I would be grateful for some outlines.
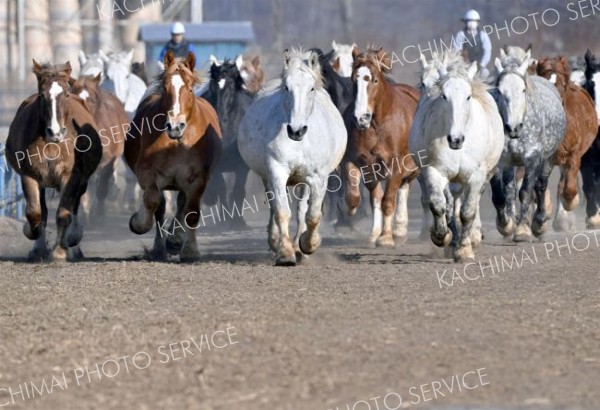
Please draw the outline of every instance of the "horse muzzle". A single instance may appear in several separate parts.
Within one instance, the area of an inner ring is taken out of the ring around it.
[[[450,148],[454,150],[458,150],[462,148],[465,139],[464,135],[462,135],[458,137],[453,137],[449,135],[448,134],[447,138],[449,145]]]
[[[504,130],[507,135],[512,139],[518,138],[520,133],[523,128],[523,123],[521,123],[514,127],[514,128],[507,124],[504,124]]]
[[[372,114],[370,113],[365,113],[359,117],[355,116],[356,125],[358,129],[358,130],[363,131],[367,130],[370,126],[372,118]]]
[[[295,130],[293,128],[289,123],[287,126],[287,130],[288,136],[289,138],[295,141],[301,141],[306,133],[308,128],[306,125],[299,128]]]
[[[183,121],[178,123],[177,125],[173,125],[169,120],[166,124],[166,130],[169,137],[174,140],[180,140],[183,136],[184,131],[186,127],[186,123]]]
[[[46,140],[49,142],[56,143],[62,141],[65,137],[67,133],[67,131],[66,127],[62,127],[58,132],[49,127],[47,127],[45,131]]]

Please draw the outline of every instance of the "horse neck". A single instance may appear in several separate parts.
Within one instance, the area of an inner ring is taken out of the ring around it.
[[[382,122],[393,110],[393,93],[394,95],[393,87],[387,80],[383,75],[380,80],[380,88],[377,100],[374,107],[373,118],[376,122]]]

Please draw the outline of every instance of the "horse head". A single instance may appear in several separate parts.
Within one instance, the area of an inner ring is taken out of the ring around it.
[[[356,89],[355,98],[354,117],[359,130],[365,130],[370,127],[376,106],[386,82],[385,73],[390,72],[392,63],[390,57],[382,48],[376,49],[369,48],[366,53],[361,53],[357,47],[353,50],[354,63],[352,77]]]
[[[289,51],[286,49],[283,54],[284,66],[282,78],[282,89],[284,97],[284,107],[290,112],[289,119],[287,126],[287,132],[290,139],[297,141],[301,141],[308,130],[308,120],[314,109],[317,91],[323,89],[323,82],[320,64],[319,63],[319,55],[312,50],[306,51],[302,49],[293,49]]]
[[[354,60],[353,53],[357,46],[356,44],[349,45],[343,44],[339,44],[333,39],[332,46],[333,52],[331,52],[330,63],[339,76],[348,78],[352,75]]]
[[[564,95],[569,84],[571,72],[568,62],[564,56],[559,56],[559,57],[539,59],[536,69],[538,75],[547,79],[555,85],[561,96],[564,102]]]
[[[60,65],[53,66],[47,63],[41,64],[33,59],[33,71],[37,78],[39,98],[41,104],[42,120],[45,126],[44,131],[46,139],[51,142],[60,142],[66,137],[67,131],[67,103],[70,92],[71,67],[70,62]]]
[[[175,140],[180,140],[184,137],[184,132],[188,124],[192,119],[192,114],[196,105],[194,90],[195,85],[198,83],[198,78],[195,73],[195,56],[191,51],[185,59],[177,59],[170,49],[164,59],[165,71],[158,76],[161,81],[163,101],[163,109],[168,112],[168,117],[165,125],[168,136]]]
[[[496,81],[496,86],[498,91],[497,98],[498,107],[504,124],[505,131],[510,138],[518,138],[519,134],[523,127],[527,106],[527,98],[530,88],[530,84],[528,76],[528,69],[530,65],[530,54],[528,51],[524,59],[511,58],[505,59],[503,64],[500,58],[496,58],[495,63],[499,75]]]
[[[72,80],[70,84],[72,92],[80,97],[84,101],[90,112],[94,113],[98,106],[100,98],[100,93],[101,73],[95,76],[89,75],[80,76],[77,80]]]
[[[86,55],[86,53],[80,50],[79,52],[80,76],[88,75],[92,76],[101,75],[102,81],[104,78],[104,62],[99,53],[96,54]]]
[[[114,83],[115,93],[120,100],[126,102],[129,90],[129,85],[128,78],[131,73],[131,68],[133,57],[133,48],[128,52],[123,51],[121,52],[115,52],[107,54],[102,51],[98,53],[106,65],[106,76]]]
[[[262,86],[264,82],[264,72],[261,65],[259,56],[255,56],[254,58],[250,59],[245,59],[240,55],[236,60],[236,64],[244,81],[245,87],[251,92],[255,93],[259,91]]]

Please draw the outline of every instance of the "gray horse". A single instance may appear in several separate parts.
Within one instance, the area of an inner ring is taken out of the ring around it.
[[[503,61],[496,59],[496,68],[499,74],[494,95],[504,124],[505,138],[505,145],[498,171],[492,179],[493,201],[497,211],[496,229],[505,237],[512,236],[515,242],[530,241],[532,232],[537,237],[545,232],[549,218],[548,206],[545,202],[548,179],[553,167],[553,156],[564,136],[566,128],[566,118],[559,93],[554,85],[544,78],[528,75],[527,70],[530,56],[528,51],[525,60],[510,58]],[[525,174],[519,193],[520,208],[516,216],[516,228],[514,223],[516,186],[514,166],[525,166]],[[536,210],[531,223],[528,219],[529,206],[534,198],[535,191]]]

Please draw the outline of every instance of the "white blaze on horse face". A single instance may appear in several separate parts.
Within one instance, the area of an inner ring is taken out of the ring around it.
[[[226,83],[226,79],[222,79],[218,81],[218,85],[220,89],[223,89]]]
[[[594,85],[595,105],[596,112],[597,114],[598,122],[600,125],[600,72],[595,72],[592,77],[592,81]]]
[[[296,75],[288,77],[286,84],[287,88],[289,91],[292,101],[290,120],[289,124],[295,132],[303,127],[307,125],[308,119],[312,113],[314,107],[315,93],[315,80],[312,75],[299,69]]]
[[[89,94],[87,90],[83,90],[79,93],[79,97],[85,101],[86,101],[89,96]]]
[[[550,76],[549,80],[551,83],[556,84],[557,79],[557,75],[554,73]]]
[[[61,128],[59,122],[58,124],[57,111],[57,98],[64,90],[57,82],[53,82],[51,86],[49,91],[51,100],[51,123],[50,127],[52,131],[55,135],[59,135]]]
[[[369,68],[365,66],[358,68],[357,75],[357,92],[355,104],[355,118],[360,122],[363,117],[367,114],[372,114],[369,109],[368,103],[369,101],[368,90],[368,86],[372,78],[372,74]]]
[[[471,94],[472,90],[468,82],[463,79],[451,78],[444,84],[443,93],[446,98],[449,111],[450,126],[449,135],[453,141],[458,140],[464,137],[466,125],[468,121],[470,113]]]
[[[180,114],[181,108],[179,98],[180,100],[180,94],[181,88],[185,85],[181,75],[177,74],[171,78],[171,82],[173,87],[175,91],[175,95],[174,104],[172,109],[173,117],[176,118]]]
[[[519,125],[523,123],[527,105],[526,100],[526,85],[524,80],[517,74],[512,73],[504,76],[504,77],[500,83],[498,89],[504,98],[505,104],[505,113],[501,113],[504,120],[513,130]]]

